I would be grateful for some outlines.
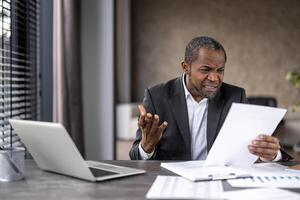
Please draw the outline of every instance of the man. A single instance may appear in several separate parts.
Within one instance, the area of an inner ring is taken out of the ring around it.
[[[244,89],[224,83],[223,82],[226,59],[227,59],[225,50],[221,44],[214,39],[209,37],[198,37],[191,40],[187,46],[185,52],[185,57],[181,64],[184,73],[181,77],[171,80],[164,84],[160,84],[145,90],[143,105],[139,105],[140,114],[139,121],[139,128],[137,131],[136,138],[129,153],[131,159],[179,160],[205,160],[210,149],[224,121],[232,103],[232,102],[247,103],[247,101]],[[280,147],[278,139],[272,136],[260,135],[257,139],[253,140],[249,147],[249,151],[264,161],[270,161],[289,158],[286,154],[279,151]]]

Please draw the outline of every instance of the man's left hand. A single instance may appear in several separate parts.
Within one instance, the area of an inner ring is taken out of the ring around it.
[[[263,161],[272,161],[276,158],[278,151],[280,148],[279,141],[276,137],[265,135],[259,135],[257,139],[253,140],[249,146],[248,146],[250,153],[251,153],[257,156]]]

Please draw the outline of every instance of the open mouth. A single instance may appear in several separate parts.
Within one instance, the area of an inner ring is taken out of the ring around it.
[[[218,88],[218,86],[215,86],[205,85],[204,88],[206,91],[211,92],[216,92]]]

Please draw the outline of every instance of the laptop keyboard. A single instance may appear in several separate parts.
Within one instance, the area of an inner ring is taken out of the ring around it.
[[[96,168],[89,167],[90,170],[95,177],[99,177],[111,175],[117,174],[119,173],[111,172],[112,171],[107,171]]]

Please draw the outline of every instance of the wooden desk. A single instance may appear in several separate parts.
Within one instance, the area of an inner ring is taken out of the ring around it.
[[[20,181],[12,182],[0,182],[0,198],[7,200],[13,199],[32,200],[56,200],[61,199],[65,200],[72,199],[72,200],[83,199],[87,200],[94,199],[126,199],[130,200],[141,199],[145,199],[145,195],[155,179],[157,175],[174,175],[174,174],[160,167],[160,162],[156,161],[105,161],[108,163],[116,164],[125,166],[138,168],[146,170],[146,174],[106,181],[104,182],[93,183],[69,177],[40,170],[32,160],[26,160],[25,167],[25,179]],[[228,183],[223,181],[224,190],[232,190]],[[300,190],[292,190],[295,191],[300,193]]]
[[[289,154],[289,155],[293,157],[293,160],[291,161],[299,161],[300,163],[300,153],[294,152],[292,148],[293,147],[284,147],[285,152]]]

